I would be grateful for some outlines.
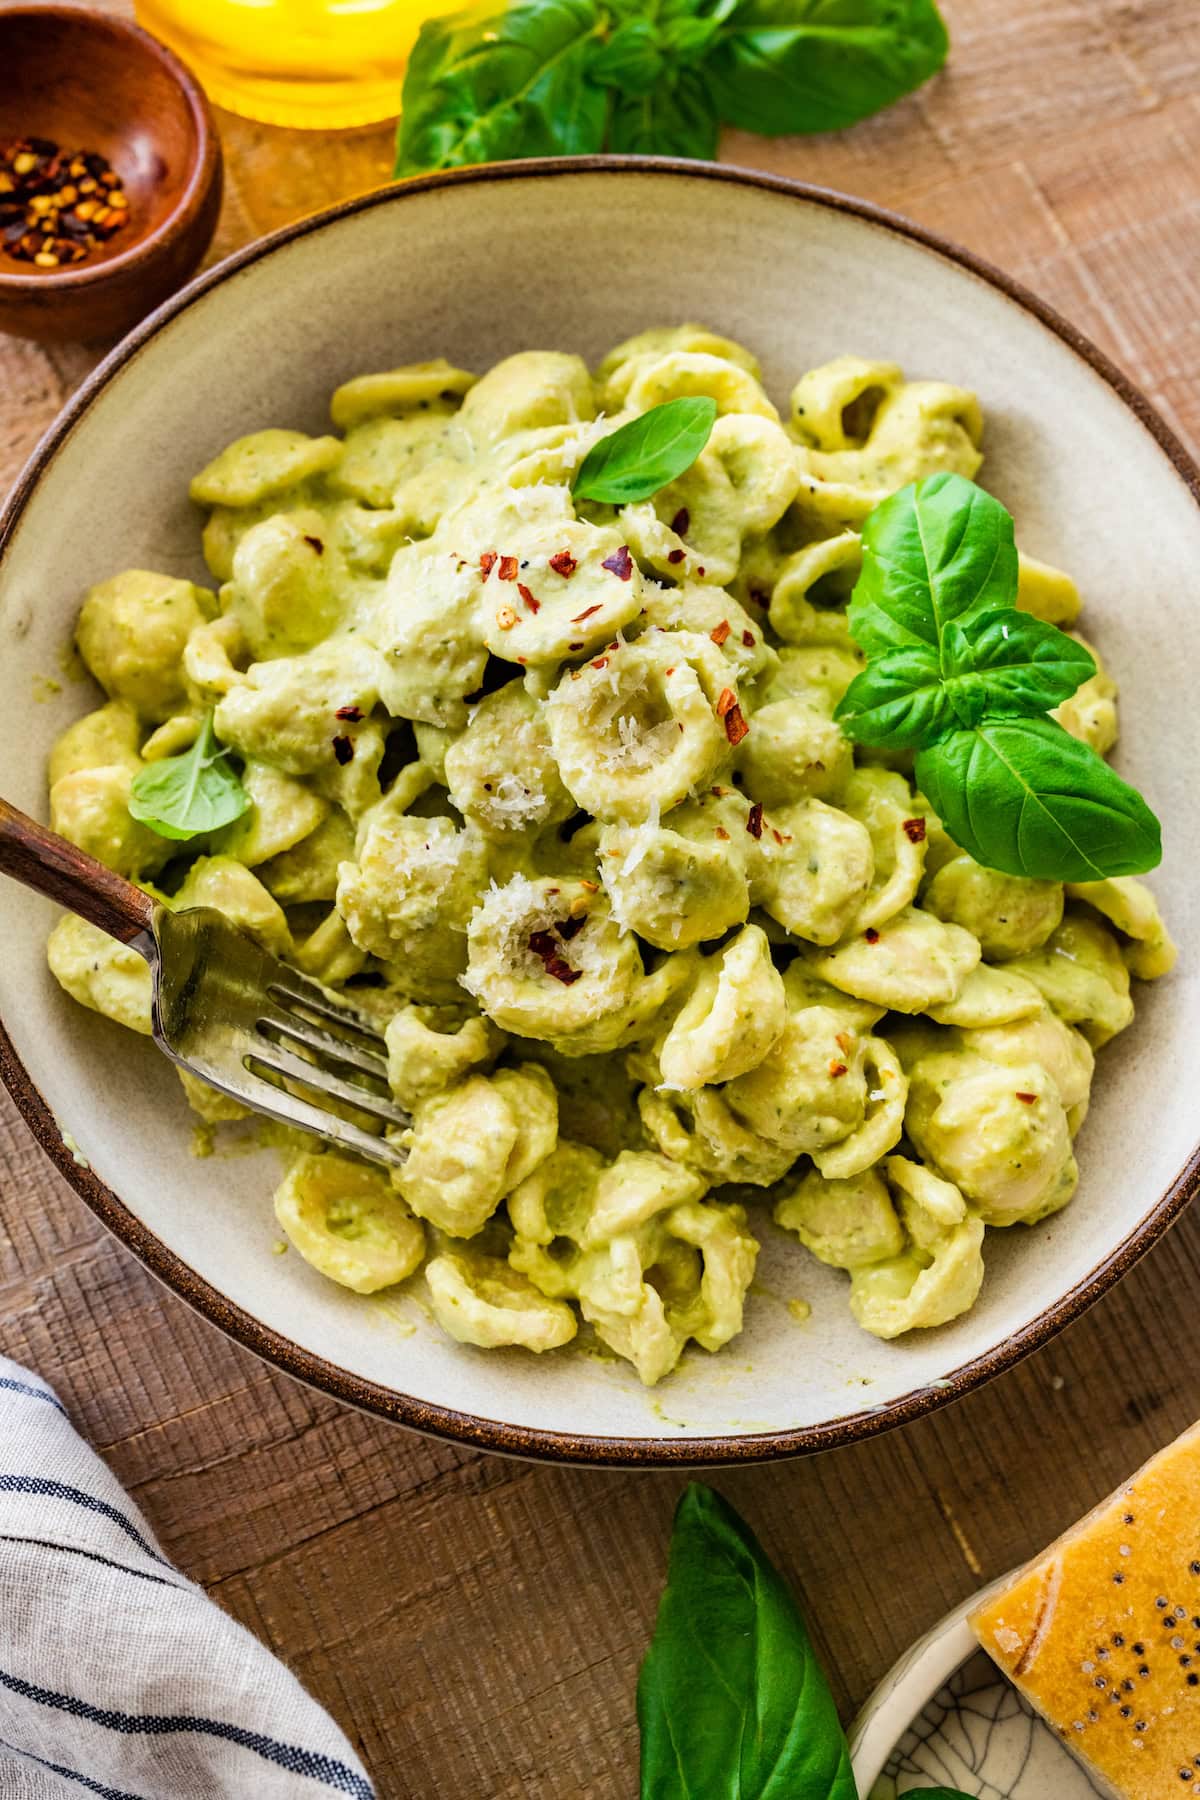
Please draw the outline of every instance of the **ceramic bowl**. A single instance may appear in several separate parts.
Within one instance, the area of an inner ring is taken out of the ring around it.
[[[1108,1790],[1101,1788],[980,1648],[967,1624],[967,1615],[980,1598],[975,1595],[938,1624],[897,1663],[866,1702],[850,1731],[850,1750],[858,1791],[868,1800],[899,1800],[936,1783],[983,1800],[1107,1800]]]
[[[653,1393],[626,1368],[569,1351],[545,1357],[464,1349],[442,1337],[407,1292],[365,1301],[319,1278],[295,1254],[273,1255],[275,1160],[267,1154],[197,1160],[176,1078],[154,1050],[63,997],[44,967],[50,909],[0,881],[0,1061],[26,1120],[82,1196],[151,1269],[234,1337],[313,1385],[418,1428],[512,1453],[595,1462],[717,1464],[791,1455],[865,1437],[963,1394],[1074,1319],[1164,1231],[1192,1193],[1198,1159],[1192,1064],[1200,1045],[1191,847],[1200,835],[1200,787],[1193,776],[1200,476],[1148,403],[1071,328],[1005,278],[953,247],[865,204],[730,167],[586,159],[493,167],[412,181],[285,229],[207,273],[120,346],[77,396],[20,481],[0,527],[0,767],[7,799],[41,813],[51,739],[96,697],[85,684],[45,697],[88,582],[133,564],[206,579],[186,480],[232,437],[268,425],[324,430],[330,389],[353,373],[439,354],[478,370],[520,347],[560,347],[591,358],[645,325],[698,318],[754,347],[781,405],[799,372],[850,349],[977,389],[988,417],[986,480],[1015,513],[1024,546],[1074,572],[1087,599],[1086,623],[1124,687],[1121,763],[1165,819],[1168,856],[1156,884],[1183,949],[1181,974],[1141,993],[1136,1024],[1101,1056],[1093,1107],[1080,1143],[1080,1197],[1041,1227],[989,1233],[987,1279],[977,1307],[953,1326],[886,1345],[859,1332],[846,1309],[846,1281],[769,1227],[744,1334],[714,1358],[697,1350]],[[788,1310],[794,1298],[812,1306],[803,1325]]]
[[[219,141],[208,104],[197,82],[171,52],[133,24],[82,6],[41,2],[0,8],[0,142],[31,135],[53,140],[66,149],[100,151],[119,174],[129,201],[129,222],[82,263],[55,269],[40,269],[0,251],[0,331],[45,341],[113,339],[147,314],[193,273],[211,242],[219,211],[222,185]]]

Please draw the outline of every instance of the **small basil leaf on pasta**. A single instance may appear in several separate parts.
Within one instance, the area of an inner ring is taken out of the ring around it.
[[[1161,832],[1158,820],[1139,793],[1126,783],[1090,748],[1045,717],[990,717],[971,729],[954,730],[917,754],[915,780],[955,842],[983,866],[1013,875],[1072,882],[1141,874],[1161,861]]]
[[[916,642],[940,649],[942,631],[949,622],[971,613],[1014,604],[1018,571],[1012,517],[998,501],[964,477],[951,473],[935,475],[901,489],[874,509],[863,529],[863,568],[848,612],[850,631],[867,656]]]
[[[690,468],[705,447],[717,415],[716,403],[706,395],[671,400],[647,411],[596,442],[583,460],[572,487],[576,498],[621,505],[645,500]]]
[[[942,677],[938,653],[926,645],[910,644],[873,657],[865,670],[853,680],[835,710],[834,717],[850,737],[863,744],[891,748],[915,748],[934,739],[942,731],[954,728],[959,722],[951,706]]]
[[[1054,626],[1009,607],[951,622],[942,633],[942,663],[948,702],[960,725],[973,725],[988,714],[1044,714],[1070,697],[1081,684],[1096,673],[1096,662],[1086,647]]]
[[[206,717],[192,747],[184,753],[148,764],[133,777],[128,805],[131,817],[168,839],[186,840],[234,822],[249,808],[250,799],[228,757],[215,738],[211,713]]]
[[[641,1737],[641,1800],[697,1800],[697,1796],[739,1796],[744,1800],[787,1794],[789,1800],[856,1800],[857,1791],[835,1705],[800,1614],[786,1586],[743,1519],[713,1490],[694,1484],[688,1487],[676,1508],[666,1588],[661,1598],[654,1637],[639,1677],[637,1706]]]
[[[407,67],[397,141],[395,175],[522,157],[598,152],[604,145],[608,111],[606,92],[588,78],[590,56],[604,35],[608,16],[591,0],[522,0],[513,6],[482,0],[482,4],[423,23]]]
[[[712,67],[724,122],[764,135],[827,131],[845,127],[875,112],[919,86],[942,66],[948,50],[947,31],[933,0],[742,0],[723,28],[713,52]]]

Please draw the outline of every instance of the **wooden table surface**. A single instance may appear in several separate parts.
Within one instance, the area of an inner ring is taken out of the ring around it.
[[[158,1286],[103,1230],[44,1160],[6,1099],[0,1105],[0,1348],[53,1381],[77,1421],[145,1510],[172,1558],[281,1656],[340,1720],[388,1800],[625,1800],[636,1791],[635,1674],[654,1616],[678,1476],[579,1471],[507,1461],[413,1436],[303,1389],[236,1347]],[[868,196],[958,239],[1033,286],[1125,365],[1195,452],[1200,448],[1200,9],[1195,0],[944,0],[954,46],[950,68],[917,96],[840,137],[769,141],[730,133],[723,155]],[[1046,1350],[960,1404],[890,1437],[812,1459],[715,1478],[753,1523],[799,1595],[848,1713],[914,1636],[977,1585],[1030,1554],[1200,1412],[1194,1305],[1200,1285],[1200,1211],[1192,1212],[1116,1291]],[[390,134],[383,130],[311,138],[222,116],[228,191],[214,255],[388,176]],[[42,348],[0,337],[0,491],[100,352],[94,348]]]

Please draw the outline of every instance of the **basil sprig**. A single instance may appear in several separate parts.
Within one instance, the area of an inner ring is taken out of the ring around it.
[[[641,1741],[641,1800],[859,1800],[847,1746],[830,1690],[800,1614],[788,1590],[746,1523],[715,1491],[693,1483],[686,1489],[676,1509],[666,1586],[660,1602],[654,1637],[641,1669],[637,1699]],[[924,1790],[925,1800],[968,1800],[952,1789]]]
[[[211,713],[206,716],[192,748],[182,754],[150,763],[134,776],[127,807],[132,817],[167,839],[186,840],[233,822],[246,811],[251,801],[225,751],[216,740]]]
[[[394,170],[398,176],[486,161],[610,151],[712,158],[722,122],[770,135],[823,131],[855,123],[912,90],[942,66],[949,42],[934,0],[477,0],[477,5],[424,22],[406,72]]]
[[[1090,652],[1056,628],[1017,610],[1017,560],[1011,517],[999,502],[957,474],[938,474],[901,490],[874,510],[863,531],[863,569],[847,614],[851,632],[868,659],[866,669],[851,683],[835,714],[848,736],[874,747],[916,750],[915,779],[953,840],[983,865],[1009,874],[1076,882],[1143,873],[1161,861],[1161,828],[1146,802],[1091,749],[1047,716],[1096,671]]]
[[[597,441],[587,453],[573,481],[574,497],[619,505],[646,500],[691,467],[705,447],[718,414],[716,404],[709,396],[683,397],[657,405]]]

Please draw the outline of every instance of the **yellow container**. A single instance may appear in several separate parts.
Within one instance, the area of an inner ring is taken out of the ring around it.
[[[192,68],[215,103],[247,117],[285,126],[329,129],[367,124],[398,115],[405,64],[423,20],[462,3],[438,4],[438,0],[134,0],[138,22],[177,53]]]

